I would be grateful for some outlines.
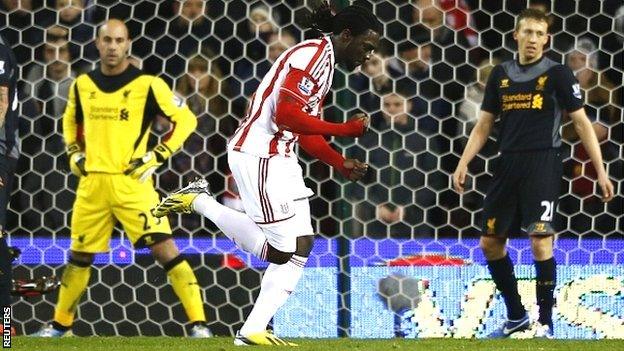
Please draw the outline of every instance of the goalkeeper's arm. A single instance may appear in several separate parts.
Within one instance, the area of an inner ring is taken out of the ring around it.
[[[86,166],[86,160],[82,138],[81,126],[82,122],[82,111],[77,109],[76,100],[77,90],[76,81],[74,81],[70,87],[67,104],[62,118],[63,128],[63,136],[66,146],[66,151],[68,156],[70,169],[73,174],[80,177],[81,176],[87,175]]]
[[[155,98],[159,110],[171,121],[172,129],[154,149],[148,152],[140,158],[131,160],[129,166],[124,173],[142,182],[148,179],[163,162],[182,146],[184,142],[197,126],[197,121],[196,117],[182,100],[178,99],[173,93],[164,81],[160,78],[155,78],[152,83],[151,88]]]

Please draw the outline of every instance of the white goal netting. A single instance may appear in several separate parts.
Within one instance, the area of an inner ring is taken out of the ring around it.
[[[371,131],[359,140],[333,138],[333,145],[347,155],[369,162],[371,170],[362,183],[349,183],[320,162],[302,155],[306,181],[316,194],[311,200],[313,223],[319,237],[298,291],[274,319],[273,326],[280,335],[305,337],[484,336],[499,323],[504,313],[478,247],[482,202],[497,150],[494,136],[471,164],[467,193],[461,197],[451,189],[450,178],[477,117],[484,83],[494,63],[514,58],[513,19],[528,3],[523,1],[431,0],[407,1],[364,1],[385,25],[384,45],[361,70],[351,74],[338,70],[323,113],[326,120],[342,121],[359,109],[373,116]],[[200,1],[21,0],[0,2],[0,32],[12,46],[21,65],[20,88],[22,153],[19,159],[7,226],[11,243],[24,251],[15,269],[15,277],[60,273],[69,247],[69,224],[77,179],[68,171],[60,123],[71,78],[94,67],[98,55],[93,42],[96,26],[109,17],[125,19],[133,39],[131,54],[134,64],[165,78],[198,116],[199,126],[184,146],[156,175],[158,188],[163,194],[178,188],[197,175],[206,177],[221,201],[233,207],[241,206],[228,170],[225,146],[243,115],[248,99],[281,51],[314,33],[300,28],[300,19],[314,2],[297,0],[277,1]],[[616,198],[607,205],[601,203],[593,183],[595,172],[569,121],[563,128],[565,164],[560,201],[556,255],[559,265],[555,321],[558,337],[583,338],[624,337],[624,237],[622,185],[623,160],[622,81],[623,77],[624,9],[620,1],[530,1],[531,6],[542,6],[552,15],[548,56],[571,67],[579,79],[610,176],[616,187]],[[110,254],[97,256],[89,288],[81,303],[74,330],[77,335],[185,335],[185,315],[162,270],[145,250],[134,252],[121,230],[116,228]],[[191,214],[171,217],[178,245],[188,257],[202,287],[210,325],[217,334],[233,334],[250,310],[265,264],[237,250],[211,223]],[[56,295],[15,302],[14,316],[19,333],[30,333],[52,318]],[[530,246],[520,237],[511,239],[511,258],[520,265],[517,270],[524,304],[534,303]],[[414,286],[422,293],[420,303],[400,312],[385,297],[409,300]],[[155,139],[168,128],[163,118],[153,128]],[[388,292],[379,286],[387,277],[398,280]],[[347,5],[350,1],[331,1],[336,9]]]

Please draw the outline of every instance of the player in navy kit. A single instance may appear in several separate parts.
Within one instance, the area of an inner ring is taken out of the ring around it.
[[[17,135],[18,114],[17,107],[17,81],[19,73],[16,59],[10,47],[0,38],[0,307],[11,306],[11,299],[10,294],[12,286],[11,263],[12,255],[4,237],[4,227],[6,223],[6,215],[10,196],[12,179],[18,156]]]
[[[583,108],[583,99],[579,85],[570,69],[543,56],[543,49],[548,41],[548,18],[544,12],[527,8],[518,17],[514,34],[518,47],[518,58],[495,66],[488,80],[481,108],[480,118],[471,135],[453,176],[454,187],[459,193],[463,193],[468,164],[486,142],[496,118],[500,118],[499,144],[500,152],[493,178],[484,201],[482,236],[480,242],[492,277],[505,302],[507,309],[507,321],[489,336],[504,337],[530,328],[531,323],[519,295],[512,262],[506,250],[506,236],[524,231],[529,235],[536,267],[536,293],[540,316],[535,326],[535,337],[553,337],[552,309],[555,301],[553,295],[556,282],[556,265],[553,255],[553,221],[562,179],[561,138],[560,133],[562,114],[568,113],[597,171],[597,180],[604,202],[612,200],[614,190],[605,170],[597,138]]]

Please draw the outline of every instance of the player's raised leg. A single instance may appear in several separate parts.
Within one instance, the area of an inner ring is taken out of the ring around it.
[[[244,213],[238,212],[219,203],[212,195],[209,189],[209,185],[207,181],[203,179],[196,179],[183,188],[167,196],[154,208],[152,212],[155,217],[163,217],[171,213],[190,213],[195,212],[211,220],[226,236],[232,240],[242,249],[264,260],[267,260],[267,246],[266,239],[262,230],[249,216]]]

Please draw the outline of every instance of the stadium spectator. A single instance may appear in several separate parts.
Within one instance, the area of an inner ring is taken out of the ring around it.
[[[616,38],[617,38],[617,42],[620,46],[624,44],[624,5],[621,5],[615,12],[615,16],[614,31],[619,34]]]
[[[241,60],[234,65],[234,72],[237,78],[245,81],[243,94],[248,97],[256,90],[261,80],[268,72],[272,65],[281,53],[295,44],[296,40],[290,32],[283,30],[272,32],[266,34],[266,43],[258,39],[252,41],[248,46],[248,50],[256,51],[258,62],[253,64],[247,60]],[[264,54],[260,54],[261,50],[265,50]]]
[[[474,84],[470,85],[466,91],[466,98],[460,103],[458,115],[462,123],[458,124],[458,129],[455,135],[469,136],[472,129],[478,120],[481,102],[482,102],[486,83],[493,68],[498,63],[497,59],[492,62],[488,59],[482,61],[477,72],[477,80]]]
[[[441,0],[417,0],[413,13],[414,23],[421,23],[431,32],[431,41],[440,48],[442,48],[454,45],[459,45],[464,48],[468,48],[472,46],[465,34],[467,34],[459,22],[453,23],[462,29],[457,36],[456,31],[444,22],[445,13],[440,4]],[[444,57],[451,62],[457,60],[461,60],[461,58]],[[475,42],[472,34],[470,34],[473,42]],[[458,18],[450,16],[446,18]],[[448,1],[441,1],[445,3]]]
[[[50,155],[59,155],[63,161],[64,145],[60,131],[60,117],[66,105],[66,98],[73,78],[76,74],[71,69],[69,47],[66,38],[67,30],[57,26],[48,29],[47,34],[48,41],[37,51],[37,61],[32,64],[26,74],[21,94],[24,98],[23,105],[26,110],[30,105],[35,107],[35,111],[23,113],[32,123],[32,131],[37,134],[47,136],[44,138],[31,138],[23,147],[25,153],[34,154],[41,150]],[[53,170],[55,177],[49,177],[42,185],[40,175],[32,171],[28,172],[22,176],[20,186],[26,189],[32,189],[52,187],[62,187],[59,176],[62,169],[56,169],[54,158],[41,158],[37,164],[36,170],[46,169]],[[48,228],[60,228],[64,226],[65,218],[53,212],[48,217]],[[16,205],[21,206],[27,206],[19,196]],[[41,200],[49,206],[54,205],[47,199]],[[27,216],[31,220],[35,219]]]
[[[387,63],[388,59],[378,52],[371,55],[370,59],[361,66],[360,72],[354,74],[349,77],[349,86],[352,91],[359,93],[358,104],[358,108],[368,113],[376,113],[380,111],[381,103],[381,95],[390,92],[393,87],[393,82],[391,78],[388,74]]]
[[[249,20],[248,24],[250,33],[254,33],[256,37],[267,39],[270,34],[277,31],[278,27],[269,10],[266,6],[259,5],[252,8],[250,12]]]
[[[296,44],[296,40],[294,36],[288,31],[283,30],[278,32],[273,32],[269,35],[268,40],[268,59],[271,64],[275,62],[280,55],[289,48]],[[265,72],[261,74],[264,75]]]
[[[24,93],[25,95],[35,97],[39,111],[44,113],[51,118],[56,119],[61,116],[66,104],[66,97],[72,82],[72,78],[76,76],[76,72],[71,69],[71,61],[69,43],[62,39],[57,41],[49,41],[44,44],[41,51],[41,64],[35,63],[28,72],[25,79],[32,87],[32,91]]]
[[[368,224],[364,227],[353,221],[354,233],[361,233],[374,238],[389,237],[388,224],[393,224],[403,219],[403,207],[410,205],[413,201],[412,191],[401,182],[401,172],[414,168],[414,154],[403,146],[405,136],[412,133],[416,130],[416,120],[411,113],[413,99],[409,99],[402,90],[395,91],[390,90],[381,97],[381,110],[371,116],[371,131],[357,140],[359,144],[369,152],[362,152],[352,153],[352,157],[368,157],[372,169],[364,179],[365,183],[375,186],[375,191],[370,191],[366,202],[358,204],[355,208],[355,217],[361,221]],[[394,232],[390,233],[394,237],[410,237],[411,231]],[[391,197],[387,189],[396,189]],[[369,202],[374,206],[375,210],[371,210]],[[359,200],[353,197],[353,201]]]
[[[177,46],[173,48],[177,54],[179,54],[188,59],[202,52],[202,45],[201,41],[205,38],[211,36],[212,25],[206,15],[206,8],[208,5],[206,1],[198,0],[182,0],[180,1],[174,1],[173,12],[180,14],[172,21],[169,33],[177,42]]]
[[[471,19],[470,14],[471,10],[468,5],[467,1],[463,0],[439,0],[438,6],[445,14],[446,24],[460,35],[466,38],[466,40],[470,47],[478,45],[478,34],[471,26]]]
[[[144,34],[156,39],[152,53],[149,46],[133,48],[133,52],[142,57],[146,57],[145,68],[150,71],[160,72],[164,66],[166,74],[175,79],[183,75],[186,67],[186,60],[202,53],[204,48],[211,50],[220,50],[220,47],[213,48],[213,38],[212,25],[207,16],[208,2],[200,0],[177,0],[172,2],[171,11],[174,15],[169,27],[156,25],[146,26]]]
[[[609,128],[617,123],[622,111],[616,107],[620,100],[615,92],[615,85],[609,81],[606,75],[598,72],[597,57],[597,47],[590,39],[581,38],[566,57],[566,64],[573,70],[583,92],[585,101],[585,108],[590,119],[595,133],[599,142],[608,138]],[[572,180],[572,192],[580,197],[585,198],[585,202],[599,202],[597,197],[589,196],[594,194],[593,184],[597,173],[584,146],[576,142],[572,147],[572,158],[565,163],[564,171]],[[565,139],[571,142],[577,141],[579,137],[572,123],[566,123],[563,128],[562,135]],[[617,157],[618,151],[610,149],[611,143],[604,143],[601,148],[606,158]],[[562,208],[567,208],[571,204],[561,203]],[[565,116],[564,122],[569,122],[569,116]]]
[[[398,45],[398,57],[389,59],[388,65],[390,73],[393,78],[400,78],[405,76],[410,77],[417,81],[424,79],[429,77],[430,67],[432,63],[432,44],[428,42],[418,45],[410,41],[406,41]]]
[[[198,55],[188,60],[187,73],[179,79],[176,85],[176,92],[187,100],[187,104],[198,117],[198,126],[183,149],[190,155],[194,155],[195,170],[198,175],[214,173],[211,179],[216,186],[213,191],[218,192],[223,189],[224,180],[222,175],[227,172],[225,154],[226,148],[225,139],[232,135],[237,126],[236,121],[228,115],[228,101],[223,98],[223,94],[227,89],[222,73],[217,65],[203,56]],[[211,137],[217,130],[225,137],[213,137],[206,144],[205,139]],[[177,164],[173,167],[183,173],[185,168]],[[218,164],[220,172],[214,172]]]
[[[19,0],[0,0],[0,33],[4,38],[7,45],[11,46],[18,62],[21,65],[27,64],[32,60],[33,54],[33,48],[41,44],[43,37],[43,32],[41,27],[33,26],[34,10],[40,7],[40,4],[31,0],[17,1]]]
[[[377,218],[385,224],[390,225],[399,222],[403,220],[403,214],[404,210],[403,206],[398,206],[392,203],[384,203],[377,206],[376,214]],[[394,232],[390,235],[393,237],[408,237],[409,239],[411,233],[396,233]]]
[[[83,44],[87,44],[93,40],[95,28],[91,25],[84,23],[83,18],[84,5],[83,0],[55,0],[55,8],[58,12],[59,24],[71,29],[70,34],[71,42]]]
[[[278,28],[274,18],[268,8],[263,5],[257,5],[251,9],[247,25],[248,34],[243,33],[239,33],[239,38],[244,39],[247,37],[252,40],[246,45],[246,57],[252,61],[257,62],[267,58],[266,48],[271,35],[278,32]]]
[[[588,38],[582,38],[577,41],[576,47],[566,56],[566,64],[574,71],[581,88],[585,93],[586,108],[588,109],[588,116],[594,120],[599,121],[606,125],[610,125],[616,122],[618,118],[619,112],[616,106],[621,106],[621,96],[617,96],[616,87],[604,73],[599,72],[598,61],[598,50],[594,42]],[[598,134],[599,138],[603,133]]]
[[[214,118],[219,118],[223,116],[227,110],[227,102],[219,94],[222,75],[219,68],[202,55],[196,55],[189,59],[185,73],[176,83],[176,92],[186,99],[190,109],[198,116],[207,113]]]
[[[8,24],[10,21],[11,28],[18,29],[25,29],[31,26],[33,6],[32,0],[24,0],[20,1],[14,0],[0,0],[0,14],[2,14],[4,24]],[[7,38],[4,40],[8,42]]]
[[[382,54],[378,53],[374,53],[369,60],[362,65],[361,72],[371,79],[372,87],[374,92],[381,93],[389,91],[391,88],[392,81],[388,74],[387,64],[388,60]],[[368,81],[365,87],[369,86]]]

